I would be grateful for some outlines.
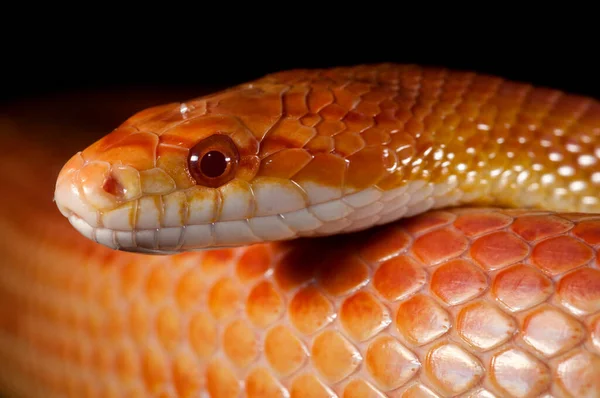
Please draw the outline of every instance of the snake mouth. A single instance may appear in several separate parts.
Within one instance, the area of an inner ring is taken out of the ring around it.
[[[230,220],[200,221],[177,224],[170,224],[157,223],[151,227],[133,227],[127,222],[110,225],[101,222],[98,214],[85,211],[81,213],[70,208],[60,209],[74,228],[87,238],[95,242],[116,250],[140,253],[159,254],[173,254],[183,252],[237,247],[267,242],[282,241],[303,237],[314,237],[355,232],[417,214],[427,210],[455,202],[458,198],[441,196],[436,198],[432,194],[432,188],[426,185],[415,183],[411,183],[404,187],[384,192],[372,188],[337,199],[291,211],[268,215]],[[120,213],[111,214],[111,220],[121,220],[126,213]]]
[[[116,250],[141,253],[160,254],[172,254],[188,251],[196,251],[236,247],[266,242],[281,241],[304,237],[326,236],[331,234],[355,232],[403,215],[407,211],[406,206],[397,207],[397,212],[382,214],[382,205],[377,199],[369,205],[361,203],[355,207],[345,204],[343,200],[339,199],[319,205],[283,213],[237,220],[192,224],[177,226],[162,226],[158,228],[108,228],[101,224],[92,224],[72,210],[65,214],[73,227],[81,234],[90,240]]]
[[[174,254],[186,251],[201,251],[214,249],[231,248],[267,242],[288,240],[300,237],[306,237],[328,235],[344,229],[352,222],[340,214],[336,219],[324,220],[319,220],[307,208],[302,210],[280,214],[233,221],[219,221],[210,223],[169,227],[138,229],[113,229],[91,224],[83,218],[73,212],[66,215],[71,225],[82,235],[92,241],[116,250],[139,253],[156,254]]]
[[[71,225],[81,234],[92,241],[116,250],[138,253],[157,254],[175,254],[184,251],[196,251],[236,247],[245,243],[227,242],[227,234],[219,236],[216,233],[216,223],[194,226],[169,227],[150,229],[118,230],[93,226],[77,215],[73,213],[67,217]]]

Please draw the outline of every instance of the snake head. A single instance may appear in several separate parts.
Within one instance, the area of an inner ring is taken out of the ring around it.
[[[384,196],[385,187],[395,187],[397,177],[392,175],[397,163],[396,154],[385,145],[390,136],[373,130],[371,135],[382,138],[381,145],[367,144],[360,134],[350,131],[356,126],[365,124],[374,117],[355,114],[335,103],[330,91],[303,84],[292,85],[264,82],[259,84],[251,83],[187,102],[162,105],[139,112],[110,133],[70,159],[57,178],[55,199],[59,209],[84,236],[115,249],[150,252],[174,252],[236,246],[308,236],[318,236],[363,229],[394,216],[377,214],[384,208],[378,201]],[[387,192],[391,199],[403,192]]]
[[[230,91],[184,103],[167,104],[144,110],[134,115],[113,131],[72,157],[63,167],[56,181],[55,201],[60,211],[78,231],[88,238],[115,249],[140,252],[174,252],[242,245],[292,236],[289,230],[282,234],[280,213],[305,209],[307,202],[305,192],[298,186],[279,176],[269,176],[269,170],[276,170],[276,162],[267,160],[260,165],[260,141],[265,131],[281,117],[281,108],[272,105],[273,99],[280,103],[280,86],[257,89],[251,87]]]
[[[258,141],[239,119],[228,115],[207,115],[205,101],[196,101],[189,104],[169,104],[148,109],[133,116],[113,131],[72,157],[63,167],[56,181],[55,201],[60,211],[83,236],[113,248],[132,251],[167,252],[234,245],[248,243],[248,239],[238,237],[234,242],[230,238],[257,209],[251,183],[259,170]]]

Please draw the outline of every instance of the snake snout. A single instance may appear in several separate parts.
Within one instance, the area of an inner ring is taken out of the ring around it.
[[[92,207],[87,201],[84,196],[79,181],[79,173],[84,165],[84,161],[80,153],[77,153],[64,165],[58,176],[55,188],[54,200],[61,214],[68,218],[75,216],[86,221],[88,224],[95,224],[97,221],[97,210]]]

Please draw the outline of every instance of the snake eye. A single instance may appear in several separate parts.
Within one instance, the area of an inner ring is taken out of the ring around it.
[[[235,144],[229,136],[222,134],[215,134],[195,144],[189,151],[188,166],[191,176],[195,179],[197,184],[215,188],[222,185],[234,178],[239,160],[239,153]]]

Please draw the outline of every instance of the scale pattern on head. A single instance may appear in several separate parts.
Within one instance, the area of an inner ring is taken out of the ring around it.
[[[574,205],[560,202],[570,192],[582,211],[600,211],[598,199],[594,196],[600,176],[594,143],[600,108],[594,100],[474,73],[405,65],[382,64],[317,70],[298,70],[276,73],[200,99],[154,107],[137,113],[112,132],[72,158],[59,175],[56,193],[57,205],[81,233],[107,246],[134,251],[180,251],[354,231],[444,206],[470,203],[542,206],[560,211]]]

